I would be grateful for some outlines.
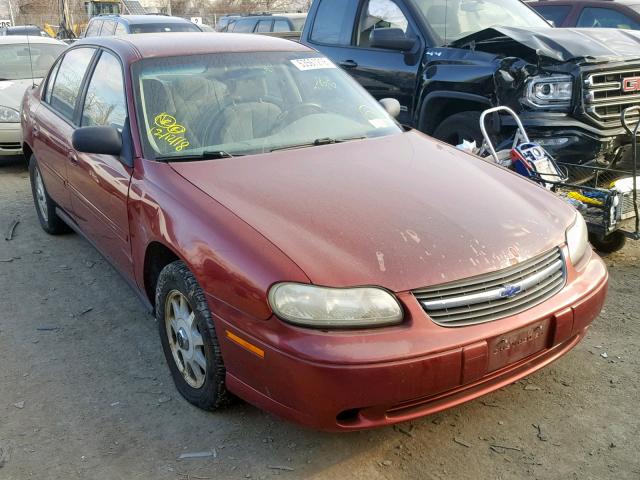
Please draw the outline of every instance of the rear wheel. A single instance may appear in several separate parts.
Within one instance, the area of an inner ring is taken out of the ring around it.
[[[182,261],[176,261],[166,266],[160,274],[156,290],[156,317],[164,353],[177,389],[186,400],[198,407],[207,410],[214,410],[229,403],[230,395],[225,388],[225,378],[226,372],[212,316],[204,295],[194,276]]]
[[[595,234],[589,234],[589,240],[590,242],[596,250],[602,253],[613,253],[622,249],[626,243],[626,236],[620,230],[603,237]]]
[[[44,184],[40,168],[34,155],[31,155],[29,163],[29,170],[32,193],[37,214],[41,226],[48,234],[56,235],[69,232],[70,228],[59,218],[56,212],[56,205],[49,195]]]

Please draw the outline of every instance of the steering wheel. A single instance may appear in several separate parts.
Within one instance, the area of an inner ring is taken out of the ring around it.
[[[274,122],[274,127],[272,128],[272,132],[277,131],[284,126],[293,122],[307,115],[310,115],[316,113],[325,113],[326,110],[316,103],[307,102],[298,104],[291,108],[280,113]]]

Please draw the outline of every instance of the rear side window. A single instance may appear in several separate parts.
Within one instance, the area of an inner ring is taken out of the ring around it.
[[[83,109],[81,126],[111,126],[119,129],[123,128],[127,114],[121,64],[115,56],[107,52],[103,52],[94,71],[88,87]]]
[[[244,19],[236,22],[233,26],[233,33],[253,33],[255,25],[257,21],[254,19]]]
[[[125,26],[121,23],[118,23],[114,34],[117,36],[128,34],[127,33]]]
[[[587,7],[582,12],[577,23],[577,27],[584,28],[608,28],[631,29],[637,30],[640,29],[640,24],[624,14],[615,10],[607,8]]]
[[[75,107],[84,76],[94,54],[94,49],[90,48],[79,48],[70,51],[65,55],[60,64],[53,86],[50,97],[50,104],[60,115],[69,120],[73,120]]]
[[[100,34],[100,36],[113,36],[115,32],[116,26],[116,22],[112,21],[105,21],[103,24]]]
[[[285,20],[275,20],[274,25],[273,31],[276,32],[286,32],[290,31],[290,27],[288,22]]]
[[[257,27],[256,32],[271,32],[271,30],[272,20],[262,20],[258,22],[258,26]]]
[[[103,22],[98,20],[93,20],[95,21],[91,21],[85,33],[85,37],[89,37],[96,36],[100,33],[100,28]]]
[[[317,10],[311,34],[311,40],[317,43],[331,45],[350,45],[351,39],[355,17],[355,5],[357,2],[341,0],[321,0]],[[342,21],[337,21],[337,19],[342,19]]]
[[[536,5],[535,9],[546,19],[553,22],[555,26],[561,26],[567,17],[571,9],[570,5]]]

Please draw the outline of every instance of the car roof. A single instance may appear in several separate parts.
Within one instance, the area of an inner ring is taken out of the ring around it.
[[[172,23],[191,23],[190,21],[183,18],[171,16],[159,15],[102,15],[93,18],[100,20],[113,20],[120,19],[130,24],[152,24],[163,23],[167,24]]]
[[[274,37],[260,35],[207,32],[177,32],[172,34],[160,33],[150,33],[122,36],[92,37],[79,40],[73,46],[90,45],[103,46],[117,52],[124,59],[129,58],[131,62],[141,58],[177,56],[216,53],[273,52],[279,51],[286,52],[312,52],[313,50],[299,43]]]
[[[53,38],[47,37],[20,35],[13,35],[9,36],[0,36],[0,44],[21,44],[25,43],[36,44],[53,44],[62,45],[67,47],[68,45],[58,40]]]

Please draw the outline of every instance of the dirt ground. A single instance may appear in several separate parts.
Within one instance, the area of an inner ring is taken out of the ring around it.
[[[0,166],[0,390],[0,479],[271,479],[468,479],[640,479],[640,362],[640,245],[628,245],[623,251],[606,259],[612,276],[608,304],[584,341],[565,357],[526,380],[449,411],[394,428],[348,434],[316,433],[288,423],[241,402],[215,415],[198,410],[182,399],[174,388],[161,351],[156,325],[127,285],[90,245],[76,235],[50,237],[39,228],[30,194],[27,171],[20,163],[1,161]],[[3,238],[14,219],[20,220],[11,242]],[[196,454],[196,458],[179,458],[184,454]]]

